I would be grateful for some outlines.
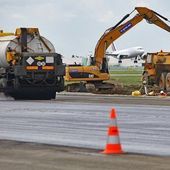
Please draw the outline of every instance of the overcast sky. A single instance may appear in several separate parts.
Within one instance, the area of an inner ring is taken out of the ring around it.
[[[40,29],[40,33],[51,41],[55,46],[57,52],[69,58],[73,54],[85,56],[91,51],[94,52],[97,41],[107,28],[113,26],[126,14],[132,11],[135,6],[146,6],[165,16],[170,19],[170,0],[0,0],[1,7],[0,11],[1,21],[1,29],[14,32],[17,27],[37,27]],[[151,25],[143,21],[120,38],[115,43],[117,49],[122,49],[135,46],[142,46],[147,51],[152,52],[161,50],[161,49],[170,51],[170,34],[167,32],[153,25]]]

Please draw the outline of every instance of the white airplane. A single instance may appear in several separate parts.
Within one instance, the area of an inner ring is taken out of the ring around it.
[[[133,47],[121,50],[117,50],[111,53],[107,52],[106,53],[107,56],[111,56],[117,59],[118,59],[118,63],[122,63],[122,59],[134,59],[134,63],[137,63],[137,59],[139,59],[140,60],[144,54],[144,49],[142,47],[138,46],[139,47]]]

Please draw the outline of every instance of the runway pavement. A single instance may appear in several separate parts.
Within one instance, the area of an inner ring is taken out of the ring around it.
[[[150,154],[157,155],[170,155],[170,106],[168,106],[141,104],[122,104],[108,102],[103,100],[102,96],[98,96],[95,100],[91,95],[87,95],[78,101],[73,99],[76,99],[76,95],[70,95],[69,100],[67,95],[60,95],[53,101],[14,101],[10,99],[5,100],[0,98],[0,139],[5,139],[21,141],[34,142],[77,147],[103,149],[106,142],[107,134],[107,126],[109,123],[109,113],[112,107],[117,108],[118,124],[120,128],[120,135],[123,148],[125,152]],[[134,97],[134,103],[136,100]],[[92,98],[94,102],[91,102]]]

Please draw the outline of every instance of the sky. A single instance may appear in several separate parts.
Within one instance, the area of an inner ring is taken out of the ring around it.
[[[66,58],[70,58],[73,54],[76,55],[86,56],[90,53],[93,53],[97,42],[106,29],[113,26],[125,15],[133,10],[137,6],[144,6],[150,8],[155,11],[170,19],[170,0],[0,0],[1,8],[0,12],[1,20],[0,29],[10,32],[15,32],[16,27],[38,27],[40,31],[40,34],[50,40],[54,45],[58,53],[62,54]],[[162,50],[169,51],[170,45],[170,37],[169,33],[159,28],[152,24],[148,24],[145,20],[133,28],[119,39],[115,41],[115,45],[118,50],[136,46],[141,46],[148,52],[153,52]]]

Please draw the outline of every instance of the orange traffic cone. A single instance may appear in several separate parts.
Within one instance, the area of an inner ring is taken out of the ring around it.
[[[119,130],[117,126],[116,114],[116,110],[114,108],[111,110],[110,117],[111,121],[111,125],[108,128],[108,136],[107,143],[105,147],[105,150],[101,153],[108,154],[119,154],[123,153],[120,141],[119,134]]]

